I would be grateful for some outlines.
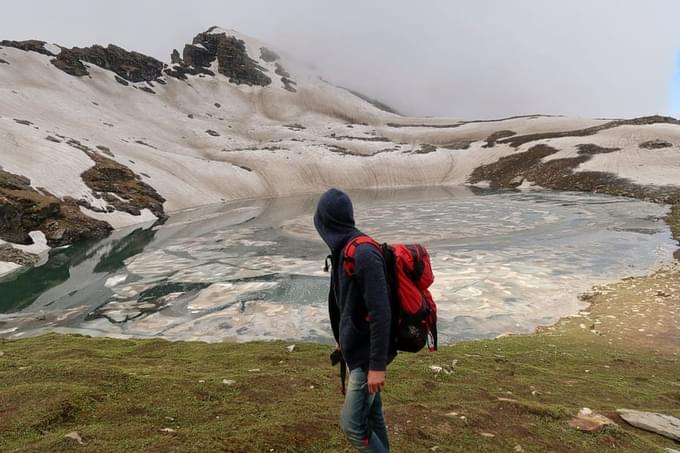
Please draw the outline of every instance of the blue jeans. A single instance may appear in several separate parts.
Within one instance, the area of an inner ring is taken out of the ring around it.
[[[367,373],[360,368],[350,370],[348,384],[344,403],[341,415],[341,427],[351,444],[356,447],[359,451],[369,453],[380,453],[389,452],[389,440],[384,418],[380,393],[368,394]]]

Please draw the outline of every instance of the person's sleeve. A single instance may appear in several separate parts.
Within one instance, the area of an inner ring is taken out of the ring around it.
[[[357,247],[355,255],[355,267],[356,277],[367,308],[370,334],[369,370],[378,371],[385,371],[388,354],[391,323],[391,312],[387,282],[385,272],[385,264],[381,251],[369,244],[363,244]]]
[[[339,344],[339,323],[340,315],[338,306],[335,299],[335,294],[333,286],[332,277],[329,291],[328,300],[328,304],[329,316],[332,330],[335,341]]]

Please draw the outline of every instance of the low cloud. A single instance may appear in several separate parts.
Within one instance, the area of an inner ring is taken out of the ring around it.
[[[212,25],[239,30],[309,64],[326,79],[376,98],[407,114],[469,118],[485,118],[534,113],[562,114],[591,117],[626,117],[680,110],[671,98],[676,56],[680,47],[680,2],[669,0],[634,1],[630,0],[573,0],[569,2],[547,2],[540,0],[427,1],[419,2],[392,0],[325,2],[302,0],[291,2],[248,0],[190,2],[169,0],[90,2],[83,0],[23,1],[4,6],[0,24],[3,39],[42,39],[70,46],[112,42],[168,61],[171,50]]]

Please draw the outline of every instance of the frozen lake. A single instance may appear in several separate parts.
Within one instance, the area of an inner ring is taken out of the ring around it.
[[[318,196],[258,200],[202,208],[175,214],[164,225],[119,231],[105,240],[53,251],[47,264],[0,280],[0,336],[11,338],[51,331],[70,332],[118,337],[159,337],[176,340],[237,341],[272,339],[331,341],[327,312],[328,275],[321,271],[327,250],[313,228],[312,219]],[[675,245],[663,220],[668,208],[644,202],[599,195],[535,191],[502,193],[461,188],[437,188],[352,192],[358,226],[381,242],[420,242],[430,250],[435,276],[433,294],[438,305],[440,342],[492,337],[509,332],[527,332],[579,310],[578,294],[597,284],[651,271],[658,264],[671,261]]]

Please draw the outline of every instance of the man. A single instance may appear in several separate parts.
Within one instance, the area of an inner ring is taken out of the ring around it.
[[[319,234],[330,249],[332,266],[329,296],[329,315],[335,339],[349,370],[349,381],[341,416],[341,426],[350,442],[359,450],[365,452],[389,452],[389,441],[383,413],[380,392],[384,387],[386,366],[396,355],[395,347],[390,340],[391,313],[384,261],[381,251],[371,244],[363,243],[357,246],[354,256],[354,276],[348,276],[343,268],[343,250],[351,240],[363,234],[355,226],[352,204],[348,194],[336,189],[330,189],[320,198],[314,218],[315,226]]]

